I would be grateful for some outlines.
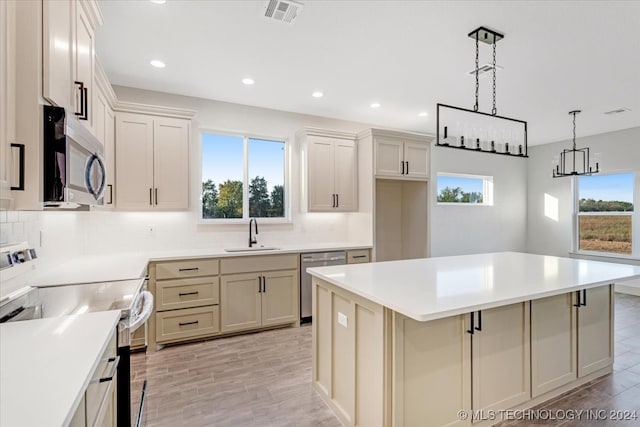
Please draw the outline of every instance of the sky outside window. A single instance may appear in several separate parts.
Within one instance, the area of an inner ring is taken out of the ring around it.
[[[633,197],[634,173],[625,173],[623,174],[585,176],[579,178],[579,199],[588,199],[608,201],[616,201],[633,202]]]

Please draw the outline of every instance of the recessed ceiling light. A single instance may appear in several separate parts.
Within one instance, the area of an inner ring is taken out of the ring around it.
[[[429,116],[428,115],[428,113],[423,111],[424,112],[420,112],[418,115],[418,116],[423,117]]]
[[[150,0],[150,2],[157,4],[162,4],[166,3],[166,0]]]
[[[379,103],[375,102],[371,104],[370,107],[373,108],[378,108],[382,105]]]
[[[163,62],[159,60],[151,60],[150,63],[153,67],[160,68],[165,68],[166,64]]]
[[[319,91],[316,91],[312,93],[312,96],[316,98],[320,98],[324,96],[323,92]]]
[[[243,78],[242,81],[243,84],[248,85],[252,85],[256,82],[251,78]]]

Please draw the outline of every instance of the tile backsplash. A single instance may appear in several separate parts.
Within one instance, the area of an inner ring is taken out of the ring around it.
[[[31,247],[40,248],[41,212],[23,211],[0,211],[0,244],[3,245],[10,243],[15,243],[23,241],[27,241]]]

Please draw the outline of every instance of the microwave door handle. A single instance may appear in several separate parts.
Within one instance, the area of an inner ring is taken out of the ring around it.
[[[103,162],[97,154],[93,154],[87,165],[85,172],[85,184],[90,193],[98,200],[102,197],[106,187],[106,170]],[[93,168],[96,163],[100,170],[100,182],[98,188],[94,188],[91,178]]]

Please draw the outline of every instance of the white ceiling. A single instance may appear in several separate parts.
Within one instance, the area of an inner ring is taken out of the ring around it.
[[[506,38],[497,44],[497,63],[505,69],[497,73],[497,114],[529,121],[529,143],[533,145],[571,138],[570,110],[583,109],[577,120],[577,136],[583,136],[640,126],[640,1],[318,1],[304,0],[304,9],[292,25],[263,17],[265,1],[203,1],[169,0],[163,5],[145,1],[100,1],[105,23],[96,33],[97,54],[113,84],[374,124],[379,126],[435,133],[435,107],[437,102],[472,108],[474,101],[474,78],[465,74],[474,68],[475,44],[466,34],[481,25],[504,32]],[[490,78],[481,79],[480,111],[491,112]],[[490,46],[481,44],[481,64],[490,61]],[[633,111],[609,116],[603,112],[624,106]],[[155,69],[148,64],[154,58],[166,62],[166,69]],[[249,76],[257,81],[253,86],[244,86],[240,79]],[[318,100],[310,94],[319,89],[326,95]],[[371,102],[380,102],[381,108],[370,109]],[[420,111],[428,111],[428,117],[418,117]]]

